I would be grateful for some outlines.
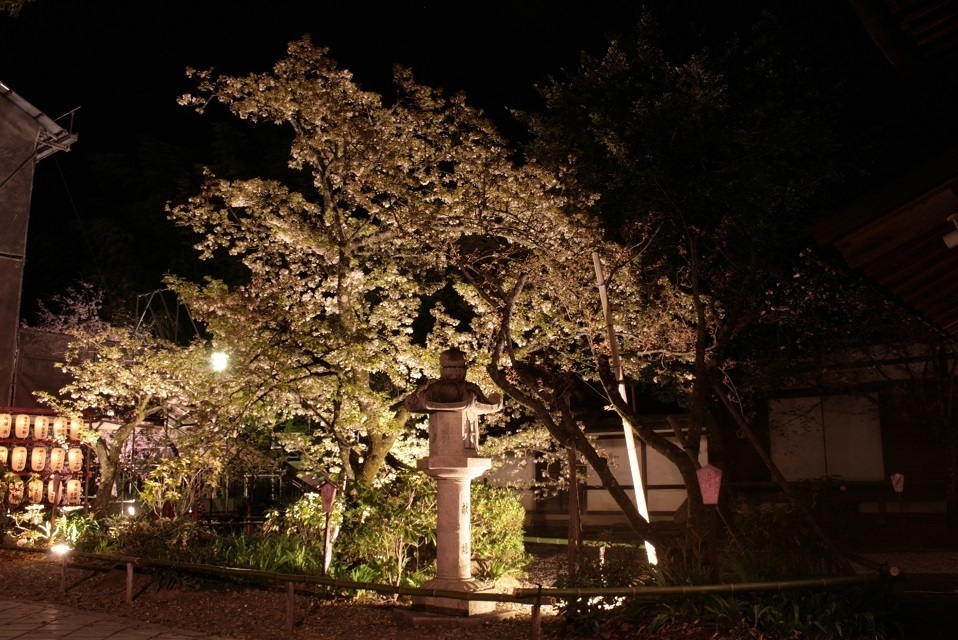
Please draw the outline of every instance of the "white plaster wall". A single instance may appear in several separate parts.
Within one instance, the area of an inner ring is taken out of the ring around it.
[[[773,400],[769,402],[770,452],[773,460],[788,480],[816,479],[826,476],[836,476],[848,480],[880,480],[884,478],[880,423],[875,398],[863,396],[829,396]]]

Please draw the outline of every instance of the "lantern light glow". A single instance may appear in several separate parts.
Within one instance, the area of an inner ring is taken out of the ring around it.
[[[227,369],[229,357],[225,352],[217,351],[212,353],[210,358],[211,362],[211,366],[214,371],[222,371]]]

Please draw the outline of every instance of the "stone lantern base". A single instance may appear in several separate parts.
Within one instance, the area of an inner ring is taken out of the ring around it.
[[[495,611],[497,603],[486,601],[473,601],[450,598],[423,596],[414,596],[412,610],[450,616],[469,616],[487,614]],[[447,591],[460,591],[476,593],[493,593],[494,589],[477,580],[463,580],[435,578],[424,583],[421,588]]]

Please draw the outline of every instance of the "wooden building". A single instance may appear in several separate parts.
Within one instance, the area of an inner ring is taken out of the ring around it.
[[[0,81],[0,406],[14,406],[16,361],[21,294],[34,170],[39,161],[59,151],[68,151],[77,137],[63,128]],[[27,396],[32,407],[32,397]]]

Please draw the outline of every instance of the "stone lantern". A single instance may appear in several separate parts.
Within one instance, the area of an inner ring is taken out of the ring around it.
[[[429,456],[418,461],[417,467],[437,481],[437,577],[422,586],[429,589],[477,592],[486,587],[471,575],[471,481],[489,469],[492,460],[478,456],[478,419],[480,415],[501,410],[503,401],[497,394],[488,399],[476,384],[466,381],[466,367],[464,354],[456,348],[441,353],[441,376],[407,398],[404,403],[410,412],[429,414]],[[473,602],[448,598],[414,598],[414,610],[458,616],[467,616],[492,612],[495,604],[491,602]]]

